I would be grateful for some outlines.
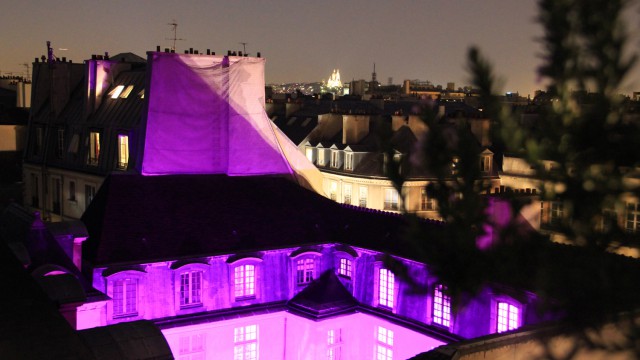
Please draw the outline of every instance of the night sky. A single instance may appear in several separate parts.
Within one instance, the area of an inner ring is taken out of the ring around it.
[[[112,0],[106,1],[84,0],[55,1],[3,0],[0,13],[0,74],[24,75],[26,69],[23,65],[46,53],[46,40],[52,41],[55,55],[80,62],[94,54],[130,52],[146,57],[145,52],[160,46],[164,48],[172,45],[171,21],[178,23],[177,44],[178,53],[191,47],[203,52],[208,48],[222,55],[228,50],[242,50],[241,42],[247,42],[246,48],[251,56],[260,51],[267,60],[266,83],[309,82],[327,79],[334,68],[340,69],[343,81],[355,79],[370,79],[375,61],[379,81],[386,85],[390,77],[396,85],[407,79],[420,79],[443,85],[450,81],[461,87],[469,83],[465,66],[467,49],[471,45],[478,45],[495,66],[503,82],[502,91],[517,91],[526,96],[543,87],[536,74],[542,48],[537,40],[543,33],[536,21],[536,0],[412,0],[383,1],[379,0],[334,0],[312,1],[302,0],[234,1]],[[640,90],[640,80],[626,90]],[[639,27],[637,12],[633,12],[634,26]],[[637,39],[633,43],[636,52],[639,44]]]

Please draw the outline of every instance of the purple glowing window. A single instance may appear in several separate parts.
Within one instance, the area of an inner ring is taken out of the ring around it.
[[[498,302],[497,327],[497,332],[502,332],[511,330],[517,328],[519,324],[519,308],[513,305],[506,302]]]
[[[195,335],[191,335],[181,336],[179,343],[179,355],[178,359],[182,360],[183,359],[195,360],[196,359],[204,359],[205,353],[205,334],[197,334]]]
[[[137,289],[138,283],[137,279],[128,279],[115,280],[113,286],[113,316],[116,317],[133,316],[137,315]]]
[[[376,360],[391,360],[393,357],[393,339],[394,335],[393,331],[380,326],[378,326],[377,336],[376,341]]]
[[[384,268],[379,270],[379,305],[390,308],[393,308],[394,300],[394,274],[389,270]]]
[[[234,360],[258,360],[258,325],[248,325],[243,327],[234,328]]]
[[[296,265],[297,272],[296,273],[296,282],[298,285],[310,283],[314,278],[315,267],[315,263],[313,258],[306,258],[297,260]]]
[[[193,271],[180,274],[180,306],[185,307],[201,305],[202,276],[202,271]]]
[[[235,290],[235,298],[244,298],[255,297],[255,265],[241,265],[234,268]]]
[[[338,272],[338,274],[347,278],[351,278],[352,274],[352,261],[348,259],[344,258],[341,258],[340,261]]]
[[[450,326],[451,312],[450,297],[443,292],[447,289],[441,285],[437,285],[434,290],[433,311],[433,323],[448,327]]]
[[[342,358],[341,353],[341,345],[342,341],[341,336],[341,329],[336,330],[328,330],[327,337],[327,360],[336,360]]]

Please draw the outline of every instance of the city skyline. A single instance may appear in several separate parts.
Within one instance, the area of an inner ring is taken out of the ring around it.
[[[541,26],[536,22],[536,0],[518,2],[491,0],[470,3],[461,1],[402,1],[398,2],[366,1],[303,3],[286,0],[277,0],[266,3],[231,2],[211,3],[206,1],[174,2],[169,0],[125,2],[92,3],[73,0],[47,7],[50,3],[10,1],[0,15],[0,39],[7,49],[0,58],[0,75],[27,75],[25,66],[46,53],[46,41],[51,41],[55,56],[78,62],[88,59],[93,54],[132,52],[143,57],[159,45],[162,49],[172,47],[174,34],[170,23],[178,23],[176,47],[178,52],[193,48],[203,52],[210,49],[218,54],[226,54],[227,50],[244,50],[254,57],[259,51],[266,60],[266,83],[317,82],[328,79],[333,69],[340,69],[343,82],[362,79],[370,80],[375,62],[378,82],[400,84],[406,79],[419,79],[442,85],[452,82],[458,87],[470,84],[466,63],[466,53],[470,46],[477,45],[494,66],[501,83],[500,92],[514,91],[526,96],[544,87],[537,74],[542,48],[537,40],[542,36]],[[638,87],[637,66],[625,91],[629,93]],[[627,12],[630,18],[637,13],[637,3]],[[637,22],[629,21],[628,27],[638,28]],[[638,39],[634,38],[631,43],[637,48]]]

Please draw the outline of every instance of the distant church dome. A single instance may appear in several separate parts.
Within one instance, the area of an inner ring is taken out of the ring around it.
[[[330,88],[342,88],[343,86],[342,81],[341,83],[340,73],[338,69],[334,69],[330,77],[326,82],[326,86]]]

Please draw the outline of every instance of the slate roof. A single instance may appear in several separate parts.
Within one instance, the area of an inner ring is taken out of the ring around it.
[[[359,303],[343,285],[335,273],[334,269],[329,269],[316,279],[303,290],[292,298],[287,304],[289,307],[302,313],[306,316],[315,319],[321,319],[341,314],[354,309]]]
[[[91,236],[82,247],[85,260],[95,266],[122,263],[139,263],[147,261],[177,259],[188,257],[270,249],[313,244],[339,242],[375,250],[387,251],[412,259],[411,248],[403,239],[402,232],[405,220],[396,214],[342,205],[301,187],[285,178],[268,176],[234,177],[219,175],[144,176],[136,174],[113,173],[106,180],[82,218]],[[426,231],[436,234],[441,227],[440,222],[424,222]]]

